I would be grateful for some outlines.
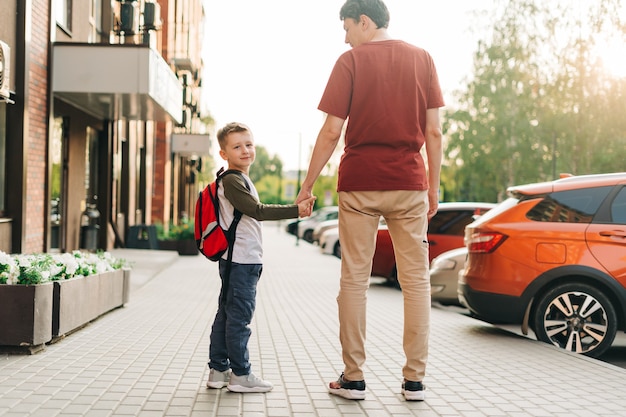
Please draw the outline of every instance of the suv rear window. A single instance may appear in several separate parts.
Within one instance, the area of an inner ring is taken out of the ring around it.
[[[614,200],[611,207],[611,216],[613,223],[626,225],[626,186],[620,190],[620,191]]]
[[[528,212],[526,216],[531,220],[545,222],[587,223],[591,223],[593,217],[598,209],[613,187],[607,186],[605,187],[599,187],[555,192],[548,195]]]

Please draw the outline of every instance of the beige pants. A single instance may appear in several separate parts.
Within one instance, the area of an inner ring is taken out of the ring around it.
[[[427,191],[368,191],[364,192],[339,192],[339,232],[342,256],[340,288],[338,298],[340,332],[345,378],[353,381],[364,380],[363,366],[366,358],[365,346],[366,332],[366,302],[377,231],[380,216],[385,217],[394,247],[398,276],[404,300],[404,327],[403,346],[406,357],[406,363],[402,370],[404,378],[413,381],[424,380],[428,351],[428,343],[431,307],[427,233],[428,222],[427,218],[428,204]]]

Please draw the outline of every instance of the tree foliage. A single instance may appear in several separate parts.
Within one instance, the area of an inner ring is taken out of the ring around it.
[[[264,203],[273,204],[282,204],[282,178],[283,164],[281,159],[276,155],[270,156],[266,149],[262,146],[256,145],[256,156],[255,161],[250,168],[250,178],[255,185],[259,193],[260,201]]]
[[[256,145],[256,158],[250,169],[250,178],[255,183],[265,176],[268,175],[282,177],[282,172],[283,164],[280,158],[276,155],[270,156],[267,150],[262,146]]]
[[[312,192],[316,199],[314,206],[315,209],[326,206],[338,205],[338,195],[336,189],[337,189],[338,173],[337,169],[333,169],[327,164],[327,170],[328,174],[320,176],[314,185]]]
[[[583,174],[624,170],[626,142],[625,123],[621,114],[626,106],[626,80],[609,76],[594,53],[594,48],[601,37],[609,33],[626,33],[624,23],[619,18],[619,0],[600,0],[593,2],[581,2],[573,9],[570,1],[556,0],[545,2],[530,0],[508,0],[498,2],[493,17],[490,39],[479,40],[474,57],[473,76],[468,80],[467,89],[456,93],[457,108],[445,115],[443,129],[449,140],[446,151],[446,164],[443,169],[444,194],[449,200],[501,201],[508,186],[552,179],[560,172]]]

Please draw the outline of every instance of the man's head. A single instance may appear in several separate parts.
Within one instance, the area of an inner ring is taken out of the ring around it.
[[[356,22],[360,21],[362,14],[368,17],[376,24],[377,28],[388,28],[390,17],[389,11],[383,1],[379,0],[347,0],[340,10],[340,19],[343,21],[348,18],[352,19]]]

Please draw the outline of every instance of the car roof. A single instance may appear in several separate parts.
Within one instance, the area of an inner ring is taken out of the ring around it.
[[[317,228],[326,227],[324,226],[333,225],[337,225],[338,223],[338,219],[331,219],[329,220],[325,220],[319,223],[318,222]]]
[[[619,184],[626,184],[626,172],[617,173],[597,174],[577,176],[568,176],[553,181],[536,183],[509,187],[506,192],[511,196],[518,198],[525,196],[542,195],[557,191],[565,191],[574,189],[604,186],[613,186]]]
[[[438,205],[438,211],[453,210],[464,209],[468,209],[483,208],[490,209],[498,205],[494,203],[480,202],[440,202]]]

